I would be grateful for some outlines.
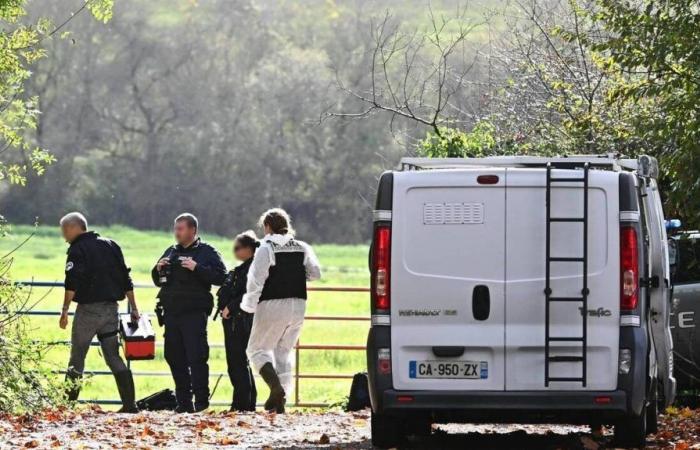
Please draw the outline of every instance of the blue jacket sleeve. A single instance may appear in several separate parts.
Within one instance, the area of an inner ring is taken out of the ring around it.
[[[195,268],[195,274],[202,280],[209,284],[220,286],[222,285],[226,277],[226,268],[220,253],[215,248],[208,248],[206,253],[197,264]]]

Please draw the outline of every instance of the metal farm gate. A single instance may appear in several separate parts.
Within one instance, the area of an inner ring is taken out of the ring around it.
[[[323,374],[303,373],[301,366],[301,351],[364,351],[367,346],[359,345],[324,344],[319,343],[303,344],[299,341],[295,347],[294,400],[291,406],[300,407],[323,407],[328,405],[324,403],[310,403],[301,401],[300,380],[305,379],[352,379],[354,374],[333,373]],[[309,321],[362,322],[370,322],[370,316],[347,316],[311,315],[304,318]],[[336,287],[330,286],[322,287],[308,287],[309,292],[338,292],[342,293],[363,292],[369,292],[369,288],[359,287]],[[60,282],[27,281],[16,283],[21,285],[30,287],[63,288],[64,284]],[[140,371],[131,369],[134,377],[171,377],[170,371]],[[21,311],[17,314],[31,316],[60,316],[60,311],[36,310]],[[121,404],[120,400],[101,398],[84,402],[110,405]],[[97,376],[112,375],[109,370],[98,370],[94,371],[86,370],[85,374]],[[209,376],[219,379],[228,375],[224,372],[211,372]],[[228,406],[230,402],[215,401],[211,402],[211,406]],[[152,285],[135,284],[135,289],[154,289]],[[218,342],[209,344],[211,348],[224,348],[224,343]],[[63,341],[51,341],[52,344],[70,345],[70,340]],[[163,347],[162,339],[156,342],[157,347]],[[98,341],[93,341],[90,346],[99,346]],[[66,370],[57,370],[57,374],[65,374]],[[151,311],[150,316],[156,317]],[[73,311],[68,314],[73,316]],[[131,367],[131,362],[126,363]],[[125,310],[120,312],[129,312]]]

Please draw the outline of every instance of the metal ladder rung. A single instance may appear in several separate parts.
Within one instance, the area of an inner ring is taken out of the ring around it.
[[[554,217],[549,219],[552,222],[578,222],[583,223],[585,218],[581,217]]]
[[[583,297],[551,297],[550,296],[549,301],[554,302],[583,302]]]
[[[580,257],[550,257],[550,261],[553,262],[585,262],[584,258]]]
[[[581,356],[551,356],[548,358],[549,362],[583,362],[583,357]]]
[[[563,177],[561,178],[550,178],[550,182],[586,182],[584,178],[573,177],[575,178],[569,177]]]
[[[582,377],[549,377],[548,381],[553,382],[584,382],[584,378]]]
[[[551,337],[551,336],[547,339],[551,342],[581,342],[583,341],[583,337]]]

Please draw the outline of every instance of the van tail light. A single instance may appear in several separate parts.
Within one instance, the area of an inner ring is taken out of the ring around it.
[[[386,225],[377,225],[375,230],[373,256],[372,277],[372,293],[374,304],[376,310],[390,310],[390,275],[391,233],[391,227]]]
[[[636,228],[629,226],[623,226],[620,231],[620,271],[621,275],[620,288],[620,308],[623,310],[634,310],[638,305],[639,282],[638,242]]]
[[[377,369],[379,374],[386,375],[391,374],[391,353],[389,348],[379,348],[377,352]]]

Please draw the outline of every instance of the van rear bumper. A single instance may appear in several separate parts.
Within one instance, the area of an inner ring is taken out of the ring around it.
[[[483,392],[445,391],[407,391],[385,390],[382,396],[383,413],[400,416],[404,413],[414,413],[419,411],[431,414],[437,418],[442,417],[458,420],[508,422],[519,420],[526,422],[539,422],[591,423],[591,420],[599,420],[603,423],[628,415],[627,394],[620,390],[614,391],[588,392],[539,391],[501,392],[487,391]]]

